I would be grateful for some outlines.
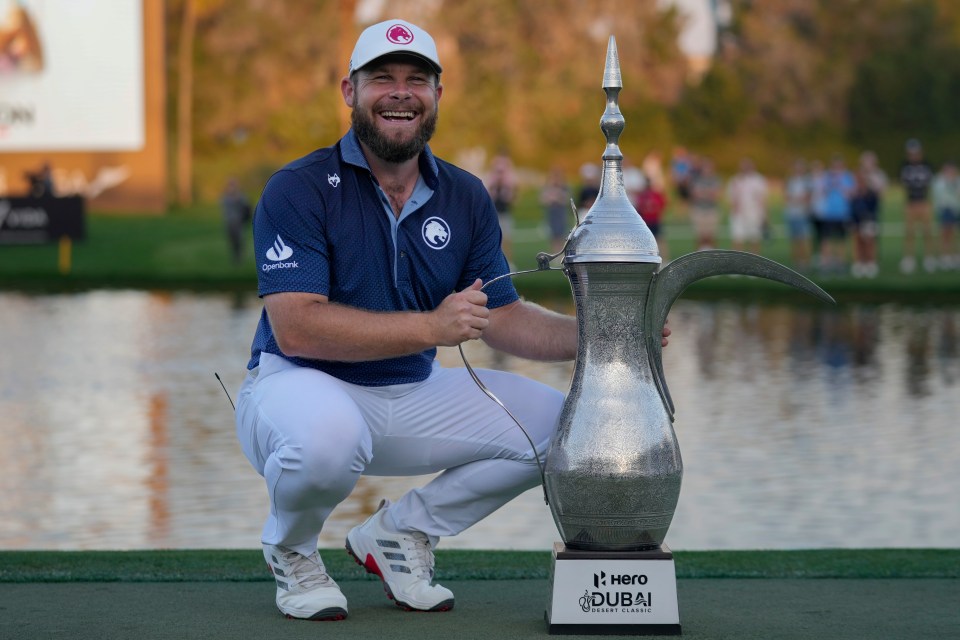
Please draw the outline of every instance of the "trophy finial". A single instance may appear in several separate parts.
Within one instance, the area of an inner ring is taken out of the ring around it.
[[[635,208],[624,186],[623,165],[624,157],[619,146],[619,140],[625,126],[625,119],[619,107],[619,94],[622,88],[621,70],[615,37],[610,35],[607,47],[602,88],[605,94],[605,109],[600,119],[600,128],[605,138],[605,147],[602,156],[601,182],[597,197],[587,213],[578,223],[565,246],[563,261],[565,265],[580,263],[611,262],[660,264],[661,260],[655,238]]]
[[[608,44],[604,74],[603,85],[603,89],[612,88],[622,88],[622,80],[617,48],[615,37],[611,35],[608,40]]]
[[[600,122],[600,127],[606,138],[606,148],[602,158],[606,161],[618,161],[614,164],[609,165],[605,163],[605,167],[617,172],[621,171],[622,165],[622,154],[618,146],[619,138],[625,126],[625,120],[619,109],[618,96],[622,86],[621,72],[615,37],[611,35],[608,42],[603,82],[603,89],[606,94],[606,108]]]

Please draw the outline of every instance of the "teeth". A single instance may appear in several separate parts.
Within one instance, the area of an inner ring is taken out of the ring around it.
[[[384,117],[412,119],[415,113],[406,111],[386,111],[381,114]]]

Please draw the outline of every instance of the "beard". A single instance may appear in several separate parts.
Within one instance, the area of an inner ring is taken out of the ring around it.
[[[399,164],[418,156],[422,152],[433,135],[435,131],[438,119],[438,109],[425,116],[412,138],[405,140],[396,140],[387,136],[378,129],[372,117],[367,112],[354,108],[351,113],[351,121],[352,127],[359,140],[365,145],[379,158],[386,162]]]

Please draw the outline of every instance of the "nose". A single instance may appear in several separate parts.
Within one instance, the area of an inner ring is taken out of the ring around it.
[[[396,81],[390,93],[391,97],[400,99],[404,99],[412,96],[412,92],[408,84],[403,81]]]

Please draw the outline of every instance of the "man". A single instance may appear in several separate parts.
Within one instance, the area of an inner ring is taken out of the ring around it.
[[[767,222],[767,205],[768,189],[766,179],[756,171],[752,160],[745,158],[740,161],[740,171],[728,182],[727,195],[730,206],[730,230],[733,250],[742,250],[745,245],[747,251],[759,254],[764,228]]]
[[[243,249],[246,237],[247,226],[251,217],[251,210],[249,201],[241,189],[239,181],[232,176],[228,181],[220,198],[221,210],[233,264],[241,264],[243,257]]]
[[[667,246],[663,231],[662,220],[667,204],[665,192],[651,180],[645,179],[643,187],[637,195],[634,201],[635,207],[656,240],[659,253],[665,264],[669,259]]]
[[[513,208],[517,195],[517,178],[511,158],[505,150],[501,150],[492,160],[490,169],[486,182],[487,189],[492,199],[497,212],[502,235],[501,242],[502,249],[509,262],[512,258],[512,237],[514,225]]]
[[[917,236],[921,237],[923,244],[923,266],[928,273],[936,270],[932,233],[932,217],[929,199],[930,186],[934,177],[933,168],[925,161],[922,144],[917,139],[909,139],[905,146],[905,158],[901,166],[899,176],[906,195],[903,253],[900,264],[901,273],[912,274],[916,267],[915,246]]]
[[[434,131],[442,91],[440,63],[432,36],[409,22],[393,19],[367,28],[358,39],[340,90],[352,113],[352,129],[338,142],[287,165],[268,180],[254,216],[254,234],[260,293],[265,303],[237,406],[237,432],[244,453],[267,483],[271,510],[262,534],[264,555],[277,580],[276,603],[281,612],[292,618],[343,619],[348,611],[346,598],[326,571],[317,551],[317,537],[328,515],[351,492],[360,475],[418,475],[443,471],[424,487],[409,492],[392,504],[384,500],[376,513],[347,535],[347,551],[369,571],[382,577],[388,595],[407,610],[442,611],[454,607],[454,593],[432,582],[435,546],[440,536],[456,535],[540,481],[535,457],[545,455],[564,395],[545,385],[505,372],[480,371],[483,380],[525,426],[537,452],[505,412],[482,393],[463,368],[442,369],[435,362],[436,347],[481,338],[490,346],[523,357],[546,360],[570,359],[576,354],[576,320],[519,299],[508,277],[481,291],[481,285],[507,272],[496,211],[481,180],[433,156],[427,144]]]
[[[714,163],[710,158],[703,158],[698,172],[694,176],[691,185],[691,206],[690,216],[696,238],[696,250],[715,249],[719,220],[719,202],[722,191],[721,179],[717,176]]]

